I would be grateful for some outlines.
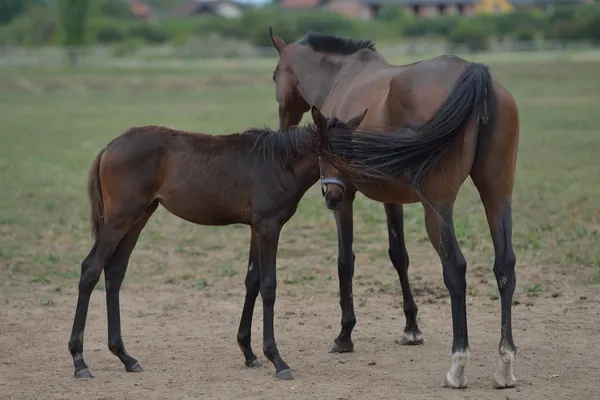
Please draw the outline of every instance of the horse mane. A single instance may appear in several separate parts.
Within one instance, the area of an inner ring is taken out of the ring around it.
[[[315,52],[324,52],[343,55],[351,55],[363,49],[368,49],[376,52],[375,42],[370,40],[355,39],[349,38],[343,38],[331,35],[309,31],[309,32],[295,42],[298,44],[310,46]]]
[[[256,135],[256,139],[250,152],[260,157],[267,162],[274,160],[278,161],[285,166],[289,166],[291,162],[300,157],[315,153],[317,152],[317,145],[316,141],[318,137],[314,124],[309,124],[303,127],[293,127],[283,131],[274,131],[267,127],[263,128],[250,128],[243,133]]]

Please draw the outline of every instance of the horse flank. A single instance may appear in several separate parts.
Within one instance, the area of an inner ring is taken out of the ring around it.
[[[471,63],[462,72],[449,95],[440,105],[432,117],[424,124],[409,124],[395,132],[367,132],[333,129],[333,133],[329,140],[329,146],[324,146],[323,155],[349,180],[357,183],[374,179],[379,180],[395,181],[399,178],[409,179],[414,190],[420,193],[425,176],[440,160],[462,134],[471,121],[478,121],[479,125],[478,141],[480,141],[482,130],[493,127],[497,117],[497,101],[493,86],[493,80],[486,65]]]

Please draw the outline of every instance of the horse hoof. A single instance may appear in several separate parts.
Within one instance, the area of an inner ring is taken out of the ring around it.
[[[449,374],[451,373],[448,373],[445,378],[444,382],[442,385],[442,387],[454,389],[463,389],[467,387],[467,380],[465,376],[464,375],[460,377],[454,377]]]
[[[292,380],[293,378],[292,373],[290,369],[286,369],[276,373],[277,378],[284,380]]]
[[[126,367],[126,371],[129,372],[142,372],[143,370],[142,366],[137,362],[134,363],[134,364],[128,367]]]
[[[343,343],[339,342],[336,340],[332,346],[329,352],[332,353],[344,353],[353,352],[353,344],[351,341],[348,343]]]
[[[496,372],[493,379],[493,386],[495,389],[499,389],[512,388],[516,386],[516,381],[515,377],[511,375],[507,377],[502,376],[502,374],[498,372]]]
[[[257,359],[253,359],[255,360],[246,360],[245,365],[246,367],[251,368],[260,368],[261,366],[261,364],[259,360]]]
[[[424,341],[422,333],[420,332],[412,333],[414,332],[404,332],[402,337],[398,340],[396,342],[397,344],[404,345],[420,345],[424,343]]]
[[[93,376],[88,368],[86,368],[75,372],[75,377],[78,379],[88,379],[93,378]]]

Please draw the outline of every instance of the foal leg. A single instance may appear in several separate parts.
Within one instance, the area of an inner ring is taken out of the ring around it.
[[[281,227],[278,221],[262,221],[258,227],[258,242],[260,266],[260,292],[263,304],[263,351],[266,358],[273,363],[276,369],[276,376],[281,379],[293,379],[290,368],[282,359],[277,348],[274,333],[274,308],[276,297],[276,289],[277,285],[276,274],[276,260],[278,243]]]
[[[353,352],[354,348],[353,342],[351,338],[352,331],[356,324],[356,320],[353,303],[353,291],[352,282],[354,271],[355,256],[353,252],[353,207],[354,193],[348,192],[345,199],[341,204],[339,210],[334,212],[338,235],[338,272],[340,299],[339,302],[342,312],[341,325],[341,330],[330,351],[332,353],[336,353]]]
[[[416,318],[418,309],[413,297],[411,290],[407,272],[409,264],[409,257],[405,246],[403,220],[403,207],[399,204],[385,204],[384,207],[386,212],[389,241],[389,257],[394,267],[397,271],[402,289],[403,299],[403,308],[406,319],[406,323],[403,335],[399,343],[403,345],[418,345],[423,343],[423,336],[418,327]]]
[[[141,372],[143,369],[136,359],[127,354],[122,338],[121,329],[119,297],[120,288],[126,272],[130,256],[138,240],[140,234],[149,219],[157,208],[158,203],[154,203],[147,210],[143,218],[134,225],[121,241],[114,254],[110,260],[104,271],[105,275],[106,298],[108,327],[108,347],[111,353],[118,357],[124,365],[127,372]]]
[[[71,336],[68,346],[70,352],[73,358],[75,373],[73,374],[78,378],[89,378],[93,377],[86,364],[83,358],[83,347],[84,333],[90,297],[95,286],[99,280],[101,272],[107,264],[121,240],[133,225],[136,221],[126,217],[121,218],[107,219],[103,228],[94,246],[82,264],[78,298]]]
[[[259,367],[262,365],[254,353],[251,346],[251,330],[253,313],[257,296],[258,296],[260,287],[260,266],[258,242],[258,237],[255,231],[251,230],[250,250],[247,273],[245,281],[246,293],[242,314],[237,336],[237,342],[245,357],[245,365],[248,367]]]
[[[463,373],[469,357],[466,304],[466,273],[467,263],[459,247],[455,233],[453,221],[453,209],[452,204],[436,204],[435,210],[425,204],[425,221],[429,239],[439,255],[443,269],[444,282],[450,294],[451,302],[453,329],[452,366],[446,375],[444,385],[451,388],[466,388],[467,380]]]

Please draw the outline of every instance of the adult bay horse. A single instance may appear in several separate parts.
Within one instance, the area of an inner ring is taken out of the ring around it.
[[[255,367],[261,365],[251,347],[251,326],[255,301],[260,291],[263,304],[263,353],[275,366],[277,378],[292,379],[291,370],[278,353],[274,333],[274,306],[276,294],[276,257],[280,232],[283,226],[294,214],[301,197],[319,178],[318,159],[314,140],[320,138],[315,125],[290,129],[283,134],[266,129],[251,129],[241,134],[218,136],[189,133],[158,126],[134,127],[110,142],[99,152],[90,169],[88,184],[94,245],[82,264],[78,298],[72,331],[68,347],[73,359],[76,378],[91,378],[92,374],[83,358],[84,331],[91,293],[104,269],[108,326],[108,346],[110,351],[120,359],[129,373],[143,370],[138,361],[127,353],[121,336],[119,294],[130,256],[145,225],[160,204],[176,216],[196,224],[219,226],[239,223],[251,226],[250,253],[245,281],[246,295],[236,340],[244,355],[246,367]]]
[[[516,260],[511,241],[511,199],[515,173],[519,131],[518,109],[512,94],[492,79],[485,65],[470,63],[456,56],[442,56],[403,66],[390,65],[369,40],[355,40],[310,32],[294,43],[286,43],[270,29],[271,40],[279,55],[273,78],[275,82],[281,128],[297,124],[310,106],[317,106],[325,116],[343,119],[363,113],[364,117],[358,130],[381,133],[332,134],[329,154],[320,160],[326,205],[335,211],[338,234],[338,272],[340,281],[341,329],[332,351],[353,351],[351,332],[356,322],[352,299],[352,279],[354,270],[352,204],[357,190],[369,198],[383,203],[386,212],[389,238],[389,256],[398,274],[403,293],[406,322],[402,344],[422,344],[422,335],[416,322],[417,308],[411,292],[407,272],[409,261],[403,233],[403,204],[423,202],[426,227],[430,240],[440,257],[445,285],[450,293],[453,325],[452,365],[445,378],[445,386],[462,389],[468,384],[464,372],[469,354],[466,311],[466,262],[458,245],[453,222],[453,205],[460,187],[469,175],[478,189],[486,213],[495,251],[494,270],[501,298],[501,336],[499,345],[500,367],[494,375],[494,385],[498,388],[514,387],[513,362],[516,352],[511,325],[511,305],[516,282],[515,271]]]

